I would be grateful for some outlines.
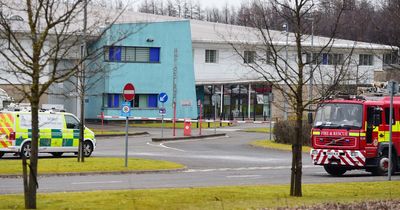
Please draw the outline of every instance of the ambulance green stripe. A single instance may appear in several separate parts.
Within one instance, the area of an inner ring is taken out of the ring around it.
[[[41,139],[40,140],[40,146],[44,146],[49,147],[51,146],[51,139],[43,138]]]
[[[62,130],[60,129],[52,129],[51,132],[51,137],[54,138],[62,138]]]
[[[78,138],[79,139],[80,134],[78,133],[80,133],[79,130],[80,129],[74,129],[73,132],[73,137],[74,139]]]
[[[63,148],[65,146],[73,146],[73,139],[63,139],[63,145],[62,143]]]

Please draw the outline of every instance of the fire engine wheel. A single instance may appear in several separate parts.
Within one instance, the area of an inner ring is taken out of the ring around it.
[[[385,153],[384,155],[379,157],[377,163],[378,161],[378,166],[376,167],[372,170],[371,171],[373,175],[380,176],[386,175],[388,173],[389,163],[389,159]],[[394,169],[393,165],[396,163],[392,160],[392,167],[391,165],[392,170],[392,174],[394,174],[395,171],[392,169]]]
[[[63,152],[52,152],[54,153],[50,153],[54,156],[52,157],[57,157],[57,158],[62,156],[63,154]]]
[[[93,144],[89,141],[85,141],[83,147],[83,153],[85,157],[90,157],[93,151]]]
[[[324,165],[324,168],[327,173],[333,176],[342,176],[347,170],[345,168],[336,166],[334,165]]]
[[[27,142],[22,146],[21,153],[20,155],[25,157],[28,158],[31,156],[31,142]]]

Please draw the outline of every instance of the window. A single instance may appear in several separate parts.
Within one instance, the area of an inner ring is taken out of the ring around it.
[[[359,57],[359,65],[362,66],[369,66],[373,65],[373,55],[369,54],[360,54]]]
[[[254,63],[255,59],[255,51],[244,51],[244,63]]]
[[[343,54],[331,53],[323,53],[319,56],[318,57],[318,53],[307,53],[306,56],[306,62],[309,64],[313,64],[332,65],[343,65],[344,63],[344,56]]]
[[[112,62],[130,62],[153,63],[159,63],[160,61],[160,48],[154,47],[137,47],[115,46],[106,46],[105,49],[105,61]]]
[[[398,51],[393,51],[392,53],[384,54],[383,57],[383,61],[385,65],[397,64],[398,62]]]
[[[79,121],[75,118],[74,117],[69,115],[65,115],[65,117],[66,125],[67,129],[79,129]]]
[[[158,95],[156,94],[136,94],[135,97],[133,104],[133,107],[138,108],[157,108],[158,106]]]
[[[123,61],[121,60],[122,56],[122,47],[107,47],[106,50],[106,52],[108,48],[108,61],[116,61],[114,62]]]
[[[309,64],[318,64],[318,53],[307,53],[306,56],[306,62]]]
[[[342,65],[344,63],[343,60],[343,54],[337,54],[327,53],[323,53],[322,56],[322,60],[321,64],[326,65]]]
[[[217,51],[215,50],[206,50],[205,53],[205,62],[208,63],[217,63]]]
[[[121,94],[106,94],[106,107],[111,108],[119,108],[120,106],[120,102]]]

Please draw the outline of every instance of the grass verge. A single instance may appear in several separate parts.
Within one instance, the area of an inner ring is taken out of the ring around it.
[[[248,128],[250,129],[245,129],[242,131],[249,132],[264,133],[270,133],[271,131],[271,129],[269,128]]]
[[[307,206],[323,203],[345,203],[360,202],[376,200],[400,199],[400,181],[393,181],[389,182],[367,182],[345,183],[321,184],[303,184],[303,197],[292,197],[288,196],[289,190],[289,185],[245,186],[194,188],[164,189],[136,190],[106,191],[59,193],[42,193],[38,194],[38,208],[43,209],[157,209],[255,209],[284,207]],[[23,209],[23,195],[0,195],[0,209]]]
[[[125,135],[125,131],[117,131],[107,130],[95,129],[91,129],[95,134],[96,136],[107,135]],[[134,132],[130,132],[129,134],[135,134]]]
[[[38,169],[40,174],[64,173],[73,172],[103,172],[126,171],[156,170],[171,169],[177,169],[185,167],[180,164],[172,162],[167,161],[155,160],[132,158],[128,158],[128,165],[127,169],[124,165],[125,163],[125,158],[101,158],[91,157],[89,158],[85,158],[85,163],[78,163],[76,158],[43,158],[39,159]],[[22,165],[21,160],[0,160],[1,165],[0,170],[0,175],[22,174]]]
[[[286,144],[276,143],[275,141],[269,140],[257,140],[250,143],[250,144],[257,147],[261,147],[265,148],[281,150],[288,151],[292,151],[292,145]],[[312,147],[307,146],[303,146],[302,149],[303,152],[308,153],[310,152],[311,148]]]
[[[129,124],[130,126],[135,127],[139,127],[156,128],[161,128],[162,124],[163,123],[156,122],[158,123],[147,122],[143,122],[141,123],[137,123]],[[213,122],[209,123],[205,122],[202,122],[202,128],[206,128],[211,127],[209,128],[214,128],[214,124]],[[165,122],[164,124],[164,128],[173,128],[173,123],[171,122]],[[220,126],[220,123],[216,121],[215,126],[216,127],[224,127],[231,126],[227,123],[222,123],[222,126]],[[184,127],[184,123],[182,122],[176,122],[176,128],[182,128]],[[192,123],[191,126],[191,128],[197,128],[197,123]]]

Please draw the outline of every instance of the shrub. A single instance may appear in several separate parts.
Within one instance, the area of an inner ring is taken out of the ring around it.
[[[275,123],[273,131],[275,142],[280,143],[289,144],[293,144],[295,140],[295,121],[280,121],[276,123]],[[303,136],[302,145],[309,146],[311,145],[310,136],[311,129],[311,125],[305,121],[303,121],[303,127],[302,132],[303,130]]]

